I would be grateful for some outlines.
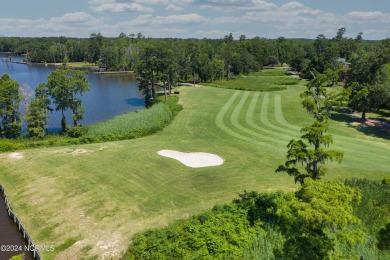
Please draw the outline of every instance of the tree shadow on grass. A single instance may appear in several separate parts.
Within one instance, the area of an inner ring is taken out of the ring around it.
[[[390,118],[390,111],[388,112],[386,111],[380,110],[376,113],[381,116],[377,117],[382,121],[386,122],[386,123],[390,124],[390,120],[387,119]]]
[[[375,120],[369,119],[365,122],[362,122],[359,117],[354,116],[353,114],[339,113],[333,113],[331,117],[333,120],[347,123],[347,126],[358,130],[366,135],[385,139],[390,141],[390,122],[383,117],[379,118],[381,120]]]

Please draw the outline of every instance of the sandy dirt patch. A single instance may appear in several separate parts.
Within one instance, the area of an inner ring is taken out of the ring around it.
[[[351,118],[355,121],[349,124],[353,125],[352,126],[371,127],[375,127],[383,129],[388,131],[390,128],[390,124],[386,122],[374,119],[367,118],[366,121],[362,122],[361,120],[361,116],[357,114],[350,114]]]
[[[77,149],[72,152],[71,153],[75,155],[84,154],[88,152],[84,149]]]
[[[58,150],[53,153],[58,154],[64,154],[77,155],[81,155],[86,154],[91,152],[92,151],[88,151],[84,149],[67,149],[63,150]]]
[[[56,154],[63,155],[61,154],[79,155],[92,154],[90,153],[100,152],[105,150],[110,146],[105,146],[101,145],[99,148],[93,149],[87,149],[89,150],[79,148],[75,149],[68,149],[70,148],[64,149],[56,150],[52,152],[52,154]]]
[[[11,153],[10,153],[8,157],[11,159],[22,159],[24,157],[23,154],[15,152]]]
[[[188,167],[197,168],[222,165],[225,162],[222,158],[217,155],[209,153],[201,152],[182,152],[171,150],[161,150],[157,152],[159,155],[177,160]]]

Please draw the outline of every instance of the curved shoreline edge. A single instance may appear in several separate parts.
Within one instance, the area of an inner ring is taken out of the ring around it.
[[[176,95],[172,95],[167,103],[163,102],[159,102],[150,108],[145,110],[129,112],[115,117],[106,121],[86,126],[85,127],[94,130],[93,127],[98,128],[103,124],[104,124],[103,128],[114,129],[109,131],[100,131],[100,129],[93,134],[86,134],[79,137],[70,137],[66,135],[49,135],[41,140],[31,138],[7,139],[0,139],[0,153],[18,151],[16,150],[35,148],[85,144],[105,142],[125,140],[138,138],[150,135],[160,131],[170,124],[175,117],[183,108],[178,102],[180,98]],[[140,125],[130,129],[123,129],[121,127],[123,120],[128,121],[140,121]],[[155,115],[162,115],[156,119]]]

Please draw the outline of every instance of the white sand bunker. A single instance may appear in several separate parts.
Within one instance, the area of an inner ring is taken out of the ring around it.
[[[206,167],[213,166],[218,166],[223,164],[224,160],[220,157],[214,154],[207,153],[201,152],[193,152],[189,153],[176,151],[172,150],[162,150],[158,152],[159,155],[177,160],[189,167],[196,168]]]
[[[14,159],[22,159],[24,157],[23,154],[15,152],[9,154],[9,158]]]

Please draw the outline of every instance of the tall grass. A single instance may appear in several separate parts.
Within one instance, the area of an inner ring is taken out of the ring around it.
[[[390,219],[390,185],[366,179],[350,179],[345,180],[345,184],[360,190],[362,197],[360,202],[356,202],[353,206],[355,215],[362,221],[362,228],[367,235],[364,243],[358,244],[352,247],[343,244],[338,248],[343,252],[356,257],[360,256],[364,256],[364,259],[389,259],[390,255],[389,252],[379,250],[377,247],[378,239],[377,240],[378,232]]]
[[[160,130],[170,122],[172,115],[168,105],[161,103],[159,103],[148,109],[139,111],[132,112],[120,115],[110,120],[95,124],[88,127],[88,133],[86,134],[86,138],[91,137],[113,140],[111,139],[129,139],[147,135],[148,134],[156,132]]]
[[[282,255],[283,244],[285,239],[284,238],[280,231],[275,228],[270,226],[265,228],[265,229],[260,231],[257,236],[253,241],[251,247],[245,251],[243,260],[257,260],[259,259],[268,260],[281,259]]]
[[[387,184],[383,184],[379,182],[366,179],[350,179],[345,181],[345,184],[352,187],[357,188],[361,191],[362,197],[361,202],[354,204],[354,213],[362,220],[363,224],[366,228],[366,232],[372,235],[376,235],[379,230],[390,220],[390,186]]]
[[[123,114],[106,121],[95,124],[89,126],[87,134],[83,137],[81,139],[89,142],[90,139],[95,140],[109,141],[138,138],[161,130],[170,123],[173,118],[182,108],[178,103],[178,96],[171,96],[167,103],[161,102],[148,109]]]
[[[171,96],[167,103],[161,102],[148,109],[123,114],[106,121],[86,126],[87,133],[80,137],[76,138],[72,138],[66,135],[55,134],[51,135],[47,135],[44,139],[40,140],[26,137],[14,140],[6,139],[0,139],[0,152],[13,151],[26,148],[43,147],[70,145],[85,143],[89,143],[120,140],[137,138],[151,134],[161,130],[168,125],[177,113],[182,110],[182,106],[178,104],[178,96]]]
[[[363,256],[363,259],[372,260],[388,260],[390,256],[389,253],[388,253],[384,251],[378,250],[377,245],[376,247],[377,239],[373,236],[367,236],[365,242],[352,246],[352,247],[344,243],[345,244],[340,244],[337,246],[337,250],[341,252],[345,258],[343,259],[358,259]]]

